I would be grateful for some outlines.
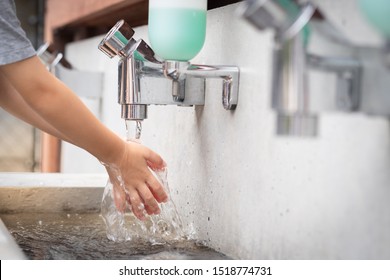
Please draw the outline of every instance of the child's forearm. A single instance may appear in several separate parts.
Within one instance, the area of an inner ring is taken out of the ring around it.
[[[4,76],[0,70],[0,107],[7,111],[16,117],[22,120],[43,131],[63,140],[70,142],[72,142],[47,122],[29,106],[16,90]]]
[[[118,158],[124,147],[124,141],[100,123],[74,93],[60,81],[47,71],[37,57],[33,57],[26,60],[4,66],[0,68],[5,77],[11,82],[13,86],[20,94],[28,105],[44,119],[48,124],[56,129],[65,139],[86,150],[103,162],[110,162]]]

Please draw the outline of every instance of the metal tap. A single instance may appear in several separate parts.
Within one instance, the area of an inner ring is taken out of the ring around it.
[[[194,65],[189,62],[179,61],[164,61],[157,57],[149,45],[142,39],[137,40],[133,39],[134,31],[125,21],[120,20],[106,35],[99,45],[99,49],[111,58],[118,56],[120,57],[118,68],[118,101],[121,105],[122,111],[121,115],[123,119],[130,120],[142,120],[147,118],[147,105],[168,105],[173,104],[185,106],[200,105],[204,105],[205,83],[205,79],[210,78],[219,78],[223,80],[222,99],[223,105],[225,109],[230,110],[234,109],[238,102],[239,68],[234,66],[220,66]],[[149,83],[143,81],[149,78],[163,78],[170,83],[171,90],[161,90],[157,92],[155,89],[151,89]]]
[[[139,78],[136,74],[137,70],[137,64],[135,55],[141,56],[139,58],[154,64],[161,64],[161,63],[147,44],[142,40],[137,41],[131,37],[135,34],[134,30],[121,20],[109,31],[99,45],[98,48],[109,57],[112,58],[118,55],[120,58],[118,65],[118,102],[121,106],[121,115],[122,119],[140,120],[147,118],[147,105],[140,103],[140,89]]]
[[[280,135],[317,136],[318,119],[317,114],[310,110],[310,97],[307,73],[308,69],[315,69],[323,71],[330,71],[338,74],[339,84],[347,81],[349,90],[348,94],[352,101],[348,110],[355,110],[358,106],[360,93],[359,89],[360,71],[360,64],[356,59],[349,57],[326,57],[310,54],[308,50],[308,43],[311,30],[309,25],[314,17],[322,17],[319,11],[313,4],[309,3],[299,6],[293,1],[267,0],[246,0],[239,6],[238,13],[258,29],[263,30],[267,28],[275,29],[275,38],[273,64],[272,93],[272,107],[277,113],[276,133]],[[352,47],[339,38],[330,38],[330,40],[339,43],[347,48]],[[343,94],[340,87],[338,94]]]

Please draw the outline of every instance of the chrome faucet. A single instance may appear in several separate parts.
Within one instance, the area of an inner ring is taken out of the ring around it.
[[[122,119],[141,120],[147,118],[147,104],[141,102],[140,89],[140,80],[137,74],[140,70],[140,65],[142,60],[154,64],[163,64],[155,55],[148,45],[142,40],[137,41],[132,38],[135,32],[122,20],[117,23],[106,35],[99,45],[99,49],[109,57],[112,58],[118,55],[120,59],[118,66],[118,102],[121,106],[121,115]],[[157,76],[161,76],[162,72],[156,70],[154,74]],[[139,56],[138,61],[134,56]]]
[[[308,50],[308,40],[312,25],[309,26],[314,17],[322,17],[318,9],[309,3],[299,6],[293,1],[267,0],[246,0],[239,6],[238,13],[258,29],[263,30],[267,28],[275,29],[272,88],[272,107],[277,113],[276,133],[280,135],[316,136],[318,128],[318,114],[310,110],[310,96],[308,86],[308,69],[315,69],[323,71],[330,71],[337,74],[339,84],[347,82],[349,91],[348,96],[352,100],[349,104],[348,110],[356,109],[360,100],[360,88],[359,84],[361,71],[361,66],[358,60],[352,57],[327,57],[311,54]],[[348,48],[352,47],[346,42],[337,42]],[[337,95],[346,95],[340,88]],[[329,41],[337,41],[334,37]]]
[[[50,44],[46,42],[37,49],[37,55],[48,70],[50,72],[55,75],[56,75],[56,67],[63,59],[63,54],[59,52],[50,53],[49,50]]]
[[[210,78],[219,78],[223,80],[222,99],[223,107],[228,110],[235,109],[238,102],[239,80],[239,68],[235,66],[218,66],[196,65],[183,61],[164,61],[157,57],[149,45],[142,39],[137,40],[133,39],[134,31],[125,21],[120,20],[107,34],[99,44],[99,49],[104,53],[111,58],[118,56],[120,57],[118,69],[118,101],[122,108],[121,117],[127,120],[142,120],[147,118],[147,106],[152,104],[157,105],[168,105],[173,104],[185,106],[200,105],[204,105],[205,99],[205,79]],[[170,81],[171,91],[162,90],[158,92],[145,82],[142,81],[146,78],[164,78]]]

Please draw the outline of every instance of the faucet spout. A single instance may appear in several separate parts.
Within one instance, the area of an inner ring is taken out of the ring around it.
[[[297,36],[285,41],[280,45],[276,46],[274,52],[274,64],[272,90],[272,106],[277,112],[277,125],[276,130],[278,135],[316,136],[317,132],[317,117],[309,112],[309,95],[307,83],[306,58],[306,52],[303,45],[303,41],[298,34]]]
[[[138,77],[136,74],[137,71],[136,66],[136,60],[132,57],[127,57],[120,60],[118,66],[118,102],[121,106],[121,117],[126,120],[142,120],[147,118],[147,106],[144,104],[139,104],[140,96],[140,82]]]

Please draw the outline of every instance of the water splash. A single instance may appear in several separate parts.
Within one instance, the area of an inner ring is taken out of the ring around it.
[[[113,242],[106,237],[106,230],[105,225],[98,212],[81,212],[77,214],[72,213],[72,217],[80,217],[68,219],[66,212],[29,212],[31,211],[6,214],[2,213],[1,218],[4,223],[20,247],[22,248],[28,259],[34,259],[43,260],[47,259],[66,260],[88,259],[95,260],[99,259],[103,260],[164,259],[199,259],[210,260],[229,259],[228,257],[194,240],[180,240],[164,244],[152,244],[144,239],[136,239],[126,242]],[[41,221],[42,225],[38,222]]]
[[[143,208],[144,216],[148,218],[144,221],[139,221],[132,212],[121,212],[116,208],[113,195],[114,195],[112,182],[108,181],[103,195],[101,207],[101,213],[106,226],[107,236],[110,240],[120,242],[131,240],[135,238],[141,238],[146,239],[153,244],[157,244],[164,243],[185,238],[182,222],[175,205],[171,199],[167,202],[160,205],[161,214],[149,216]],[[140,139],[142,130],[142,125],[141,121],[136,121],[135,132],[135,140],[132,136],[133,131],[132,129],[133,121],[126,120],[127,141],[132,141],[140,143]],[[167,178],[167,167],[162,170],[156,171],[151,171],[159,181],[170,198],[170,191]],[[120,186],[124,189],[124,183],[120,172],[116,169],[114,172],[118,181]],[[129,211],[128,207],[125,208]],[[114,169],[114,167],[108,167]]]
[[[113,193],[113,185],[109,180],[104,192],[101,207],[101,214],[106,225],[107,236],[111,241],[120,242],[136,239],[144,239],[153,244],[163,244],[186,238],[183,228],[181,219],[174,203],[171,199],[167,202],[160,205],[161,213],[157,215],[148,215],[145,210],[144,213],[145,217],[147,217],[145,221],[141,221],[136,218],[132,212],[127,212],[123,213],[117,210],[114,202]],[[167,180],[167,170],[165,169],[154,173],[156,177],[160,182],[169,196],[170,196],[170,192]]]

